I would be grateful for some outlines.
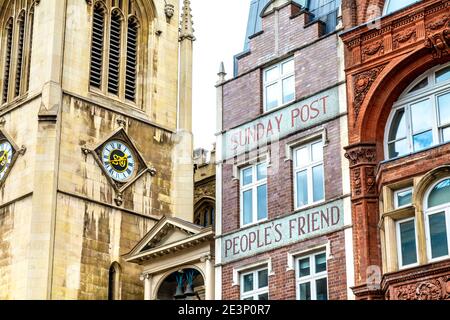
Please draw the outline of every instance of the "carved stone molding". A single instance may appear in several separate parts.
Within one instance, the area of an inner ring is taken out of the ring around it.
[[[450,53],[450,27],[434,34],[429,35],[425,41],[424,45],[431,50],[434,58],[440,58],[443,56],[449,55]]]
[[[350,146],[346,148],[347,152],[346,152],[345,156],[350,162],[350,166],[353,167],[360,165],[376,165],[376,144],[361,144],[354,146]]]
[[[358,118],[361,110],[360,110],[366,96],[370,89],[372,85],[380,74],[384,69],[386,65],[382,65],[361,73],[355,76],[353,81],[354,95],[355,96],[353,106],[353,111],[355,119],[353,124],[356,125],[356,121]]]
[[[413,284],[409,284],[397,287],[392,289],[392,295],[389,297],[394,300],[446,300],[450,299],[450,276],[443,276],[438,278],[437,278],[419,282]]]
[[[417,37],[417,31],[415,27],[401,31],[393,36],[393,49],[397,49],[399,48],[401,44],[408,42],[415,41]]]
[[[379,52],[380,54],[384,54],[384,44],[383,40],[380,40],[373,43],[367,45],[363,47],[362,52],[364,56],[364,60],[368,59],[369,57],[374,56]]]

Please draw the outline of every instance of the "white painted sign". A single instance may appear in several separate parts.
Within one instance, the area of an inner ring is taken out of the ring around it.
[[[344,224],[343,200],[338,200],[318,207],[303,211],[269,222],[261,224],[227,236],[222,238],[222,263],[227,263],[242,258],[272,250],[305,240],[314,237],[330,233],[342,228]]]
[[[269,114],[263,117],[239,127],[228,131],[223,136],[223,140],[224,159],[228,159],[246,152],[253,150],[259,146],[263,146],[276,141],[290,134],[313,126],[338,116],[339,112],[339,99],[338,88],[335,87],[309,98],[296,103],[278,111]]]

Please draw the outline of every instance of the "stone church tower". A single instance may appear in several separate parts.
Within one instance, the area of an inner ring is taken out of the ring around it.
[[[0,234],[0,299],[143,299],[144,293],[140,266],[125,262],[123,256],[164,216],[193,221],[193,180],[191,110],[192,106],[192,44],[194,40],[189,1],[180,9],[177,0],[0,0]]]

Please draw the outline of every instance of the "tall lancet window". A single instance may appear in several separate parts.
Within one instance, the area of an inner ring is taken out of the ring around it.
[[[94,8],[93,23],[92,37],[91,52],[91,62],[90,79],[90,83],[91,87],[101,89],[103,69],[103,54],[104,46],[105,24],[105,9],[101,3],[97,2]]]
[[[121,299],[120,280],[121,282],[120,276],[121,278],[121,269],[120,265],[116,262],[114,262],[111,266],[109,271],[109,275],[108,296],[108,300],[119,300]]]
[[[136,18],[134,18],[129,20],[128,26],[127,39],[127,49],[126,72],[125,95],[127,100],[135,101],[136,91],[136,84],[137,62],[137,57],[138,27],[138,23]]]
[[[15,81],[15,88],[14,97],[18,97],[21,94],[22,75],[24,55],[24,48],[25,26],[25,13],[26,12],[22,11],[17,21],[18,25],[17,31],[18,29],[17,51],[17,55]]]
[[[115,10],[112,14],[111,18],[110,37],[109,60],[108,85],[108,92],[119,96],[120,73],[121,57],[121,47],[122,25],[122,18],[118,10]]]
[[[9,1],[4,7],[4,17],[8,17],[6,21],[0,21],[0,25],[4,28],[1,30],[2,40],[0,48],[2,57],[1,64],[2,71],[1,72],[2,77],[1,86],[2,90],[1,105],[11,102],[17,98],[21,98],[27,93],[29,85],[31,54],[33,33],[34,13],[35,7],[40,2],[36,0],[23,0],[21,1]]]
[[[5,50],[4,65],[3,81],[2,100],[2,104],[7,102],[8,98],[9,86],[10,77],[11,61],[12,50],[13,30],[13,19],[11,18],[8,22],[5,29],[6,33],[5,46],[4,45]]]
[[[140,26],[142,21],[151,21],[150,17],[141,16],[147,11],[138,6],[136,1],[130,0],[126,1],[114,0],[107,1],[96,0],[93,7],[93,15],[90,76],[90,89],[98,94],[102,94],[116,100],[137,106],[142,106],[143,98],[139,94],[143,89],[138,87],[138,83],[144,84],[144,81],[139,81],[139,77],[143,76],[143,63],[148,60],[144,58],[148,46],[140,46],[139,43],[144,43],[149,39],[145,34],[141,34],[141,30],[149,30],[148,25],[144,28]]]

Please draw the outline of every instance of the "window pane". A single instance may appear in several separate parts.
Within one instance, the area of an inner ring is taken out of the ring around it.
[[[293,59],[289,61],[284,63],[282,66],[282,71],[283,75],[288,75],[286,74],[294,73],[294,61]]]
[[[282,84],[283,88],[283,104],[293,101],[295,98],[295,78],[296,77],[292,76],[288,78],[283,80]]]
[[[266,294],[262,294],[258,296],[258,300],[260,300],[267,301],[268,299],[268,293],[264,293]]]
[[[312,161],[314,162],[323,160],[323,146],[322,142],[317,142],[319,143],[312,144],[311,149],[312,147]]]
[[[311,300],[311,286],[309,282],[307,283],[300,284],[300,300]]]
[[[307,166],[310,162],[309,150],[308,147],[306,147],[296,150],[296,167],[302,167]]]
[[[450,93],[449,93],[438,97],[439,112],[440,120],[440,125],[450,124]]]
[[[402,156],[408,154],[409,150],[408,141],[407,139],[403,139],[396,142],[392,143],[389,144],[389,156],[390,158],[394,158]]]
[[[418,1],[419,0],[388,0],[390,1],[386,2],[388,6],[387,9],[386,13],[388,14],[403,8],[412,4]]]
[[[411,114],[413,133],[418,133],[432,128],[432,119],[431,115],[432,113],[432,109],[430,105],[430,100],[427,100],[411,105]]]
[[[267,269],[258,272],[258,289],[259,289],[263,288],[268,287],[268,271]]]
[[[399,192],[395,195],[397,195],[397,208],[403,207],[412,204],[412,189],[410,189],[405,191]]]
[[[316,280],[316,288],[317,300],[327,300],[327,278],[322,279]]]
[[[448,247],[447,238],[446,221],[445,214],[444,212],[432,215],[429,216],[429,223],[431,244],[432,258],[436,258],[448,255]]]
[[[450,127],[446,127],[448,128],[443,129],[443,142],[446,143],[444,142],[449,142],[450,140]]]
[[[261,164],[260,163],[257,167],[257,180],[262,180],[267,178],[267,164],[265,163]]]
[[[243,276],[244,288],[244,292],[254,291],[254,284],[253,273],[251,273]]]
[[[242,300],[246,301],[249,301],[254,300],[253,297],[249,297]]]
[[[275,67],[266,71],[266,82],[271,82],[276,80],[280,77],[279,72],[279,68],[277,67],[279,66]]]
[[[257,188],[257,194],[258,200],[257,206],[258,204],[258,220],[266,219],[268,217],[267,210],[267,185],[262,185]]]
[[[299,260],[299,277],[303,277],[311,275],[310,274],[310,259],[308,258],[303,259]]]
[[[433,145],[433,135],[432,131],[429,131],[413,136],[414,151],[418,151],[423,150]]]
[[[326,254],[324,253],[315,256],[315,273],[320,273],[326,271],[327,266],[326,263]]]
[[[243,182],[242,182],[244,186],[252,183],[253,181],[253,168],[250,168],[243,170]]]
[[[393,141],[398,140],[402,138],[405,138],[407,134],[406,126],[405,113],[404,109],[402,109],[397,111],[393,119],[389,135],[389,141]]]
[[[313,170],[313,202],[315,202],[320,201],[324,199],[324,170],[323,165],[319,165],[321,166],[314,167]]]
[[[409,92],[410,93],[412,93],[416,91],[420,91],[419,90],[424,88],[428,86],[428,77],[424,79],[419,83],[412,88]]]
[[[270,110],[277,107],[278,105],[279,84],[280,83],[276,83],[272,85],[267,87],[266,90],[266,109],[269,110]]]
[[[297,174],[297,207],[301,207],[307,205],[308,203],[308,194],[307,175],[307,171],[303,171],[298,173]]]
[[[415,221],[411,220],[400,224],[399,228],[400,230],[401,253],[402,259],[402,265],[404,266],[416,263],[417,261],[416,241],[415,230]]]
[[[430,194],[428,200],[428,206],[429,208],[439,206],[448,203],[450,203],[450,179],[447,179],[438,184],[433,190]]]
[[[251,223],[252,223],[253,219],[252,218],[253,209],[252,196],[252,190],[250,190],[243,193],[243,219],[244,226],[245,225]]]
[[[446,67],[446,68],[440,70],[436,72],[436,82],[438,83],[450,80],[450,67]]]

